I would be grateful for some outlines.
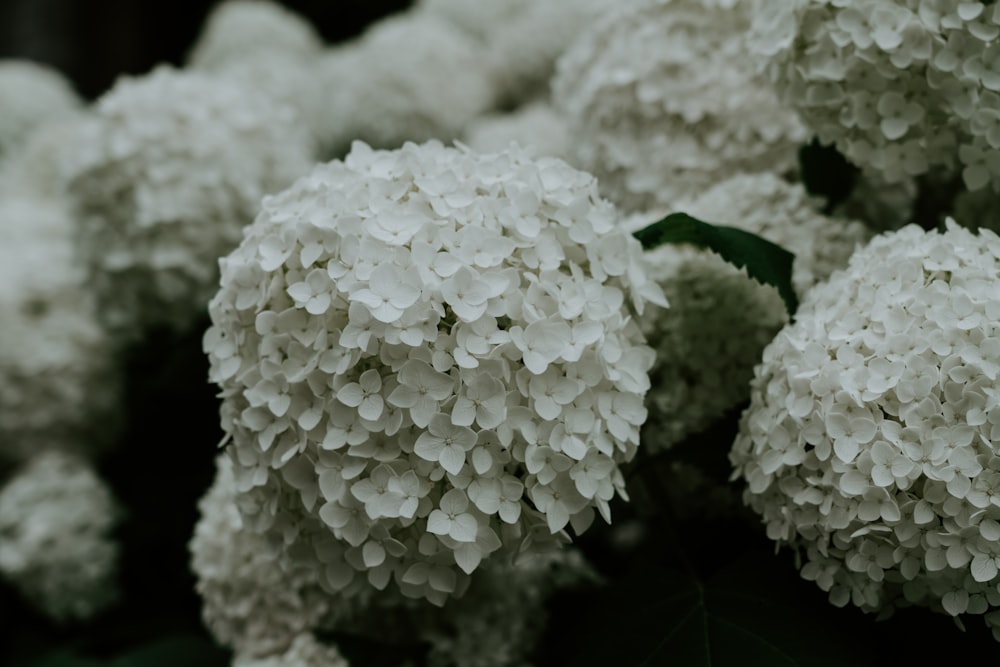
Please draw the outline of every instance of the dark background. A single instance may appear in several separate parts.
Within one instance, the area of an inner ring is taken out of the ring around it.
[[[0,58],[27,58],[53,66],[70,78],[83,96],[91,99],[106,91],[120,74],[139,74],[162,62],[180,64],[192,44],[215,0],[170,0],[166,2],[146,2],[134,0],[0,0]],[[409,6],[413,0],[287,0],[281,3],[309,20],[329,43],[342,41],[358,34],[364,27],[380,17]]]

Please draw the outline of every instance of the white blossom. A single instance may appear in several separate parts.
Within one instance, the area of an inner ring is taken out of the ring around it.
[[[44,201],[31,197],[21,198],[9,193],[0,196],[0,465],[26,461],[43,449],[70,447],[83,455],[93,454],[114,441],[121,420],[119,367],[113,353],[113,346],[98,320],[93,296],[74,254],[74,221],[58,200]]]
[[[222,261],[222,287],[210,307],[213,323],[204,340],[213,379],[223,389],[223,427],[229,433],[241,508],[249,529],[285,540],[301,539],[312,548],[284,551],[286,561],[317,566],[309,553],[323,547],[324,585],[347,596],[392,582],[406,597],[425,597],[437,604],[462,593],[478,565],[523,549],[544,553],[566,539],[563,528],[585,529],[596,510],[609,519],[608,501],[624,484],[617,466],[633,457],[646,411],[641,405],[653,359],[633,318],[650,302],[665,305],[659,287],[646,278],[641,246],[618,227],[614,206],[598,197],[595,179],[553,158],[531,159],[519,149],[482,155],[432,142],[379,152],[359,142],[345,160],[322,165],[280,194],[268,198],[239,248]],[[540,475],[525,469],[529,448],[542,443],[568,462]],[[559,293],[592,293],[596,304],[565,309]],[[571,463],[587,460],[586,497],[578,492]]]
[[[45,65],[26,60],[0,59],[0,159],[5,159],[30,133],[34,128],[75,111],[81,106],[81,100],[67,79],[59,72]]]
[[[892,183],[930,172],[938,176],[961,175],[969,190],[1000,186],[1000,165],[995,148],[1000,147],[1000,81],[995,53],[995,39],[1000,32],[1000,7],[958,0],[894,0],[890,2],[805,0],[777,3],[764,1],[755,10],[751,43],[783,101],[795,108],[803,120],[825,143],[833,143],[850,161]]]
[[[651,413],[643,435],[643,445],[652,451],[667,447],[701,430],[749,399],[749,380],[764,348],[788,319],[785,306],[776,289],[754,282],[747,274],[707,251],[666,245],[650,252],[655,275],[672,306],[668,311],[651,311],[641,324],[658,355],[647,400]],[[857,245],[864,243],[871,234],[859,222],[823,216],[819,211],[819,202],[809,196],[801,185],[792,185],[769,173],[732,177],[694,197],[676,201],[676,209],[707,222],[747,230],[794,253],[792,285],[800,296],[845,264]],[[643,226],[659,217],[639,216]]]
[[[162,67],[141,78],[124,78],[97,102],[92,117],[70,153],[70,187],[75,213],[80,219],[80,243],[98,298],[102,320],[116,335],[128,341],[157,325],[182,331],[203,312],[217,279],[217,258],[235,246],[265,194],[281,188],[309,169],[313,148],[291,113],[235,84],[196,73],[182,73]]]
[[[353,596],[329,593],[320,585],[323,578],[351,577],[352,567],[330,556],[339,553],[330,535],[315,540],[311,547],[303,534],[292,539],[289,549],[315,548],[317,564],[289,568],[280,557],[280,544],[248,528],[236,506],[239,493],[231,459],[223,455],[217,459],[217,479],[199,505],[202,514],[191,543],[193,569],[197,577],[205,621],[217,641],[236,650],[236,666],[339,665],[335,646],[319,644],[315,636],[342,631],[381,642],[428,643],[428,664],[441,666],[502,667],[521,663],[532,650],[546,623],[546,601],[551,594],[597,578],[578,552],[570,548],[543,555],[534,554],[515,563],[495,558],[477,568],[464,596],[438,608],[426,600],[410,599],[368,586]],[[397,557],[403,545],[389,537],[386,529],[379,529],[373,539],[347,554],[351,563],[369,562],[376,571],[390,577],[393,569],[386,563]],[[411,578],[432,576],[428,567],[410,574]],[[418,482],[412,470],[394,479]],[[447,576],[449,570],[438,567],[433,576]],[[504,480],[504,494],[511,495],[508,485],[520,482]],[[476,554],[467,542],[463,553]],[[288,479],[302,479],[294,472]],[[322,657],[329,662],[311,662]]]
[[[77,457],[58,452],[47,452],[38,455],[8,479],[0,491],[0,575],[21,593],[27,602],[54,620],[64,622],[90,619],[114,602],[118,596],[117,573],[118,545],[111,540],[111,533],[120,512],[109,490],[90,465]]]
[[[598,176],[603,193],[631,213],[673,204],[676,196],[696,193],[726,177],[743,172],[767,171],[781,173],[795,170],[798,146],[806,136],[794,113],[782,108],[773,92],[755,75],[744,39],[751,18],[745,4],[721,0],[632,0],[611,7],[573,42],[559,60],[552,84],[554,103],[569,120],[575,149],[572,161]]]
[[[200,34],[187,59],[187,64],[194,69],[216,69],[237,63],[248,58],[257,58],[263,54],[289,57],[299,60],[304,60],[317,55],[324,45],[314,27],[304,19],[280,4],[266,0],[225,0],[214,7],[206,19]]]
[[[919,604],[951,615],[982,614],[997,608],[997,520],[1000,515],[1000,459],[996,458],[999,362],[997,328],[1000,237],[986,229],[974,234],[949,220],[945,233],[925,232],[913,225],[879,236],[853,255],[847,268],[807,293],[792,324],[786,326],[766,349],[752,383],[752,398],[731,453],[735,477],[745,481],[744,501],[762,516],[770,538],[793,546],[803,558],[802,577],[815,581],[838,607],[849,602],[866,611],[890,612],[895,606]]]
[[[464,132],[464,142],[477,151],[488,152],[503,150],[513,141],[533,149],[539,156],[548,156],[570,159],[572,144],[568,121],[555,109],[547,103],[535,102],[519,108],[511,112],[488,114],[480,117],[471,122]]]
[[[477,116],[494,107],[497,89],[493,63],[475,40],[447,21],[429,14],[410,11],[378,21],[358,39],[327,51],[315,65],[314,84],[321,93],[326,121],[321,137],[328,153],[339,156],[346,152],[354,140],[363,141],[377,148],[397,148],[407,141],[424,141],[432,138],[448,141],[458,138],[466,125]]]

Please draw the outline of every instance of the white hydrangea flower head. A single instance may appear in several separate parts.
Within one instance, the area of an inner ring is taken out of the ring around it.
[[[746,482],[744,501],[763,517],[769,538],[792,546],[804,557],[802,576],[817,583],[839,607],[851,602],[865,611],[889,611],[896,606],[918,604],[953,615],[994,613],[1000,605],[1000,506],[1000,459],[997,455],[1000,385],[998,318],[1000,307],[1000,237],[987,229],[975,234],[948,220],[945,233],[925,232],[914,224],[877,237],[852,257],[847,268],[807,293],[792,324],[785,327],[765,350],[752,384],[752,398],[730,455],[735,477]]]
[[[672,207],[676,197],[703,190],[724,178],[742,172],[770,171],[780,173],[796,170],[798,148],[806,135],[794,112],[784,109],[766,83],[759,79],[748,57],[743,37],[751,20],[745,4],[722,0],[632,0],[609,9],[574,41],[559,60],[552,84],[554,104],[570,119],[572,137],[576,138],[574,163],[598,176],[603,193],[629,212],[641,212],[664,206]]]
[[[0,575],[19,591],[28,602],[55,621],[64,622],[90,619],[113,602],[118,596],[117,575],[118,545],[111,539],[111,532],[118,519],[118,507],[107,486],[85,461],[64,453],[52,451],[40,454],[7,481],[0,491]]]
[[[776,289],[758,283],[714,253],[668,244],[650,252],[654,276],[663,288],[671,307],[668,311],[653,311],[641,322],[650,344],[657,351],[656,364],[651,374],[652,388],[646,397],[651,415],[643,431],[643,446],[652,451],[664,449],[701,430],[749,400],[749,382],[763,350],[788,319],[785,307]],[[734,176],[690,199],[677,201],[676,210],[708,222],[747,230],[794,253],[793,286],[800,296],[846,263],[857,245],[866,242],[871,233],[859,222],[825,216],[819,212],[820,202],[809,196],[801,185],[788,183],[771,173]],[[659,218],[644,216],[641,224],[629,223],[630,228],[641,227]]]
[[[86,113],[68,113],[33,128],[18,145],[10,151],[0,162],[0,198],[31,199],[43,201],[65,203],[70,170],[66,156],[71,153],[80,133]]]
[[[92,453],[111,443],[117,431],[120,391],[119,371],[111,344],[97,318],[93,296],[85,283],[85,276],[74,255],[74,223],[63,206],[53,202],[7,197],[0,198],[0,466],[27,461],[39,450],[69,444],[82,453]]]
[[[554,158],[531,159],[520,147],[485,156],[433,142],[379,152],[358,141],[345,160],[322,165],[287,190],[268,199],[237,250],[222,260],[222,287],[210,306],[213,323],[204,340],[213,379],[223,389],[222,423],[233,439],[230,445],[246,525],[288,543],[298,536],[309,546],[283,557],[324,563],[323,584],[345,594],[393,585],[404,594],[440,603],[466,589],[469,575],[485,560],[517,552],[546,552],[567,538],[564,529],[585,530],[596,509],[609,521],[609,500],[624,489],[619,465],[634,456],[653,357],[632,317],[649,302],[663,304],[662,292],[647,276],[639,242],[619,228],[615,207],[598,197],[596,180]]]
[[[464,135],[464,142],[478,152],[491,152],[503,150],[513,141],[532,149],[539,155],[570,159],[572,140],[566,119],[548,103],[536,102],[524,106],[511,112],[488,114],[474,120],[466,129]]]
[[[415,4],[416,10],[449,22],[481,43],[489,43],[498,26],[515,21],[517,16],[530,11],[535,3],[534,0],[496,0],[486,3],[471,3],[466,0],[418,0]]]
[[[407,141],[441,140],[450,141],[458,137],[470,121],[493,107],[497,86],[491,61],[481,45],[454,25],[435,16],[411,11],[376,22],[358,41],[329,51],[318,61],[316,75],[317,87],[325,93],[328,123],[324,144],[336,146],[342,155],[355,139],[379,148],[397,148]]]
[[[77,110],[81,105],[81,100],[68,81],[61,73],[45,65],[26,60],[0,59],[0,160],[16,147],[36,126]]]
[[[504,667],[520,663],[535,645],[546,624],[545,604],[552,592],[595,581],[597,576],[576,550],[566,549],[513,564],[492,561],[477,570],[465,595],[442,608],[433,607],[425,600],[414,600],[371,588],[357,596],[331,595],[319,585],[319,568],[282,568],[276,560],[275,545],[246,527],[236,506],[238,491],[230,458],[220,456],[215,483],[200,504],[202,515],[191,544],[193,569],[198,578],[197,589],[204,599],[203,616],[216,641],[234,648],[241,664],[284,664],[310,647],[320,648],[310,639],[302,639],[313,632],[348,632],[387,641],[430,644],[429,665],[461,665],[471,667]],[[504,632],[495,631],[502,624]]]
[[[311,633],[304,633],[295,639],[289,648],[283,654],[261,658],[243,655],[238,653],[234,656],[233,667],[349,667],[349,663],[341,654],[336,646],[322,643]]]
[[[183,330],[202,314],[217,285],[217,259],[237,245],[243,227],[252,220],[264,195],[286,186],[312,166],[313,145],[292,111],[235,83],[205,75],[162,67],[140,78],[124,77],[96,103],[95,110],[72,153],[69,189],[80,224],[80,244],[99,302],[100,316],[114,336],[129,342],[155,326]]]
[[[994,45],[1000,32],[1000,5],[958,0],[893,0],[879,3],[866,0],[798,0],[791,2],[757,1],[750,43],[783,101],[794,108],[824,143],[834,143],[849,160],[893,183],[932,171],[947,174],[961,174],[969,190],[1000,186],[1000,123],[1000,78]]]
[[[188,66],[195,69],[214,69],[268,52],[303,60],[317,56],[323,48],[323,42],[316,30],[307,20],[285,7],[269,0],[225,0],[216,5],[207,17],[200,34],[187,59]]]

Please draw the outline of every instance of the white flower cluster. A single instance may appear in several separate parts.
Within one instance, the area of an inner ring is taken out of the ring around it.
[[[91,452],[113,441],[120,396],[118,370],[110,344],[98,321],[92,295],[86,287],[82,268],[76,264],[74,254],[74,222],[59,203],[7,196],[0,198],[0,466],[26,461],[38,451],[54,447],[68,447],[81,452]]]
[[[118,549],[109,534],[117,521],[118,510],[109,490],[88,464],[74,457],[58,452],[47,452],[36,457],[0,488],[0,574],[19,590],[28,602],[56,621],[78,620],[90,618],[113,602],[119,593],[116,582]]]
[[[251,221],[263,196],[287,185],[310,168],[314,148],[291,112],[233,83],[203,75],[161,67],[141,78],[124,78],[96,104],[92,117],[69,151],[71,195],[80,226],[80,244],[99,302],[100,316],[111,331],[127,341],[156,326],[184,329],[204,312],[218,278],[217,258],[238,244],[242,227]]]
[[[464,142],[478,152],[492,152],[506,149],[513,140],[523,145],[532,148],[537,155],[556,157],[567,159],[572,151],[572,143],[567,120],[549,104],[538,102],[523,106],[511,112],[484,115],[472,121],[465,131]]]
[[[505,108],[516,107],[546,95],[556,60],[578,34],[594,21],[603,8],[612,5],[608,0],[550,0],[543,2],[528,0],[498,0],[487,3],[470,3],[465,0],[420,0],[417,5],[419,12],[448,21],[472,37],[489,55],[497,76],[498,106]]]
[[[364,141],[377,148],[399,148],[405,141],[454,140],[474,117],[493,107],[497,88],[491,62],[481,45],[461,30],[443,19],[425,13],[407,12],[378,22],[356,41],[327,52],[316,65],[315,85],[323,92],[328,129],[322,131],[324,142],[336,154],[342,155],[354,140]]]
[[[1000,630],[1000,460],[998,453],[1000,407],[1000,236],[982,229],[978,236],[949,221],[945,233],[926,233],[914,225],[878,237],[852,257],[849,266],[807,294],[795,318],[767,348],[754,377],[752,400],[731,453],[735,476],[746,481],[745,501],[762,516],[771,539],[793,545],[805,559],[801,574],[827,591],[834,605],[854,604],[867,611],[890,611],[896,605],[919,604],[954,615],[987,613],[987,622]]]
[[[796,169],[798,148],[806,134],[794,113],[779,106],[777,96],[755,75],[743,38],[750,20],[746,4],[723,0],[634,0],[612,8],[579,36],[559,60],[552,86],[555,104],[569,118],[576,151],[573,162],[597,175],[604,194],[631,213],[672,205],[677,197],[703,190],[723,178],[743,172],[768,171],[779,173]]]
[[[5,158],[35,127],[78,109],[81,103],[79,98],[69,82],[59,72],[44,65],[24,60],[0,59],[0,159]]]
[[[225,0],[213,8],[202,27],[201,32],[187,59],[189,66],[198,69],[215,69],[245,60],[259,57],[264,53],[273,53],[298,59],[305,59],[318,55],[324,44],[313,26],[295,13],[270,0]]]
[[[530,159],[519,149],[484,156],[432,142],[379,152],[358,141],[345,160],[323,165],[281,194],[268,198],[238,249],[222,261],[222,288],[209,307],[214,323],[204,338],[213,380],[223,389],[223,427],[229,431],[242,512],[249,528],[289,542],[298,537],[309,547],[284,553],[287,559],[323,565],[323,582],[330,590],[384,588],[393,580],[403,594],[440,603],[466,589],[469,574],[495,553],[544,552],[564,540],[568,523],[579,533],[589,525],[596,509],[609,521],[609,500],[624,487],[618,465],[634,456],[653,357],[629,311],[663,301],[659,288],[645,277],[645,262],[638,242],[619,228],[614,206],[598,197],[595,179],[555,158]]]
[[[834,143],[852,162],[893,182],[936,169],[952,174],[960,171],[969,190],[1000,186],[1000,65],[995,52],[1000,29],[1000,6],[959,0],[895,0],[880,2],[865,0],[796,0],[792,2],[762,1],[756,9],[752,41],[754,50],[766,61],[766,72],[784,101],[795,108],[824,143]]]
[[[233,667],[348,667],[349,663],[340,653],[336,646],[320,643],[312,633],[304,633],[295,639],[287,650],[280,655],[259,658],[238,654],[234,656]]]
[[[422,600],[409,600],[370,588],[357,596],[330,595],[320,587],[320,568],[312,567],[287,569],[280,566],[266,537],[245,528],[236,505],[238,492],[230,458],[219,457],[216,481],[199,505],[202,515],[191,543],[193,569],[198,578],[197,589],[203,598],[205,622],[218,642],[236,649],[237,665],[311,664],[304,654],[313,649],[332,654],[335,649],[315,644],[312,632],[347,632],[387,641],[430,644],[429,664],[456,667],[507,667],[518,664],[531,652],[545,625],[545,603],[552,592],[597,579],[579,553],[570,548],[515,564],[490,562],[475,572],[467,594],[438,610]]]
[[[748,275],[709,251],[666,245],[650,252],[655,275],[672,307],[667,311],[652,311],[642,322],[643,329],[658,355],[651,375],[652,387],[646,398],[651,414],[643,433],[643,446],[652,451],[665,448],[700,430],[749,399],[749,384],[763,349],[787,321],[786,309],[776,289],[752,281]],[[690,199],[677,201],[676,209],[710,223],[745,229],[794,253],[793,285],[800,296],[846,263],[857,245],[865,242],[871,234],[858,222],[826,217],[818,213],[819,202],[810,197],[801,185],[792,185],[769,173],[735,176]]]
[[[281,568],[276,564],[274,550],[262,536],[245,528],[235,501],[237,494],[232,463],[228,457],[222,456],[217,461],[216,478],[212,486],[199,503],[200,517],[189,546],[192,555],[191,566],[197,578],[196,590],[203,600],[202,613],[206,625],[216,640],[247,659],[278,655],[288,650],[295,637],[309,633],[328,613],[332,599],[319,587],[319,573],[316,568]]]

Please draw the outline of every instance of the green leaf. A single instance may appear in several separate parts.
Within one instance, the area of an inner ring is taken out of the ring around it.
[[[778,290],[790,316],[794,315],[798,305],[797,297],[792,286],[792,266],[794,255],[781,247],[745,230],[706,223],[684,213],[673,213],[633,234],[647,250],[668,243],[677,244],[688,243],[714,252],[738,268],[746,268],[750,277],[761,283],[774,286]]]

